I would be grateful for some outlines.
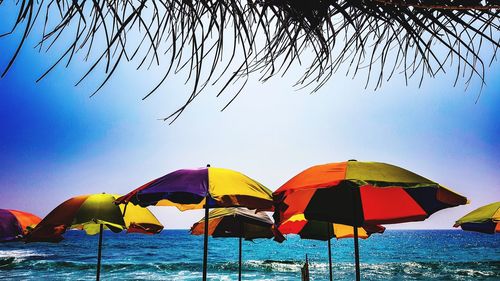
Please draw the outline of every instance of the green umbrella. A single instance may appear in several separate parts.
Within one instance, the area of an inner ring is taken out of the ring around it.
[[[496,202],[484,206],[477,209],[469,213],[463,217],[456,221],[454,227],[458,227],[460,226],[463,230],[480,232],[490,234],[500,233],[500,202]]]
[[[119,195],[104,194],[99,194],[85,195],[74,197],[64,202],[58,206],[45,217],[33,230],[26,238],[26,242],[60,242],[63,238],[62,234],[68,229],[76,229],[83,230],[89,235],[99,234],[98,254],[96,279],[99,280],[100,276],[102,241],[102,234],[104,229],[108,229],[116,233],[126,229],[128,233],[134,233],[155,234],[160,232],[164,228],[160,223],[148,209],[137,206],[128,206],[124,215],[125,208],[124,204],[119,206],[113,203]]]

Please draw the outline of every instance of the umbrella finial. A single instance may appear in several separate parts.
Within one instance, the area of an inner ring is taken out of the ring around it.
[[[357,160],[355,159],[349,159],[348,162],[354,161],[352,162],[357,162]]]
[[[206,166],[207,168],[210,167],[210,164],[207,164]]]

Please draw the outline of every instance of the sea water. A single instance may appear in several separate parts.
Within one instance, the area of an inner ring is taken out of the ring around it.
[[[387,230],[383,235],[376,234],[366,240],[360,240],[361,279],[366,280],[500,280],[500,235],[489,235],[458,230]],[[117,234],[106,231],[103,238],[102,263],[101,280],[200,280],[202,270],[203,236],[191,236],[187,230],[165,230],[160,235]],[[0,244],[0,280],[91,280],[95,278],[98,236],[87,236],[83,231],[70,231],[65,234],[66,239],[59,243],[34,243],[26,244],[18,242]],[[310,275],[312,280],[328,280],[328,250],[326,241],[303,240],[292,234],[281,244],[268,240],[243,241],[243,280],[300,280],[300,269],[307,253],[310,263]],[[238,240],[234,238],[210,238],[208,276],[210,280],[237,280],[238,262]],[[336,240],[332,239],[333,280],[353,280],[355,276],[353,239]]]

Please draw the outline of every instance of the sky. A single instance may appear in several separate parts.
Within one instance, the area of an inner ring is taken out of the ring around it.
[[[36,39],[29,39],[7,77],[0,79],[0,208],[25,210],[43,217],[60,203],[76,195],[105,192],[123,194],[151,180],[180,168],[202,167],[208,164],[240,171],[275,190],[295,174],[313,165],[352,159],[391,163],[411,170],[469,197],[471,204],[437,212],[425,221],[393,225],[388,228],[423,229],[450,228],[454,221],[477,207],[500,200],[500,76],[499,62],[494,62],[486,73],[487,86],[480,90],[477,82],[466,90],[462,82],[453,88],[454,74],[443,74],[434,79],[426,79],[420,89],[414,80],[406,87],[402,76],[397,76],[375,91],[364,87],[364,77],[350,78],[339,72],[319,91],[313,94],[292,87],[300,70],[264,83],[251,79],[243,92],[227,110],[219,112],[232,96],[228,93],[216,98],[217,88],[208,88],[173,125],[160,120],[179,107],[190,93],[190,85],[185,85],[183,73],[173,75],[159,91],[146,100],[140,100],[161,77],[157,69],[137,71],[133,63],[123,64],[107,86],[95,96],[89,97],[101,77],[96,75],[78,87],[74,87],[89,63],[75,62],[68,68],[58,67],[39,83],[34,82],[54,61],[57,52],[40,53],[34,47]],[[202,211],[181,211],[167,207],[150,208],[167,229],[188,228],[202,216]],[[16,40],[2,38],[0,42],[0,66],[5,67]]]

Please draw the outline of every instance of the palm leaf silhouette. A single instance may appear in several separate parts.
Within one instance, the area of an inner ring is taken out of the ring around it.
[[[47,51],[57,42],[64,41],[65,47],[56,61],[41,75],[40,80],[60,64],[69,65],[77,53],[83,53],[85,59],[93,62],[78,84],[101,67],[105,68],[102,82],[93,93],[97,93],[109,80],[123,61],[135,61],[138,68],[148,68],[154,64],[163,66],[163,77],[143,98],[155,93],[172,73],[187,70],[187,80],[193,83],[191,95],[179,109],[165,118],[173,122],[198,95],[208,86],[220,84],[220,95],[237,80],[243,80],[227,107],[243,89],[250,74],[256,74],[263,83],[272,77],[285,74],[299,63],[307,68],[295,85],[299,87],[312,87],[312,91],[319,90],[339,69],[345,69],[350,76],[362,75],[366,77],[366,86],[373,84],[375,89],[398,74],[402,74],[405,80],[418,79],[420,84],[425,79],[450,70],[455,72],[455,84],[462,79],[467,86],[475,76],[484,84],[485,69],[495,61],[500,42],[500,0],[269,0],[38,0],[18,0],[12,5],[0,0],[0,8],[16,6],[17,16],[10,31],[0,35],[6,37],[18,31],[23,34],[1,76],[6,75],[35,26],[43,26],[38,47]],[[483,57],[484,48],[490,49],[491,57]],[[165,63],[165,53],[170,55]]]

